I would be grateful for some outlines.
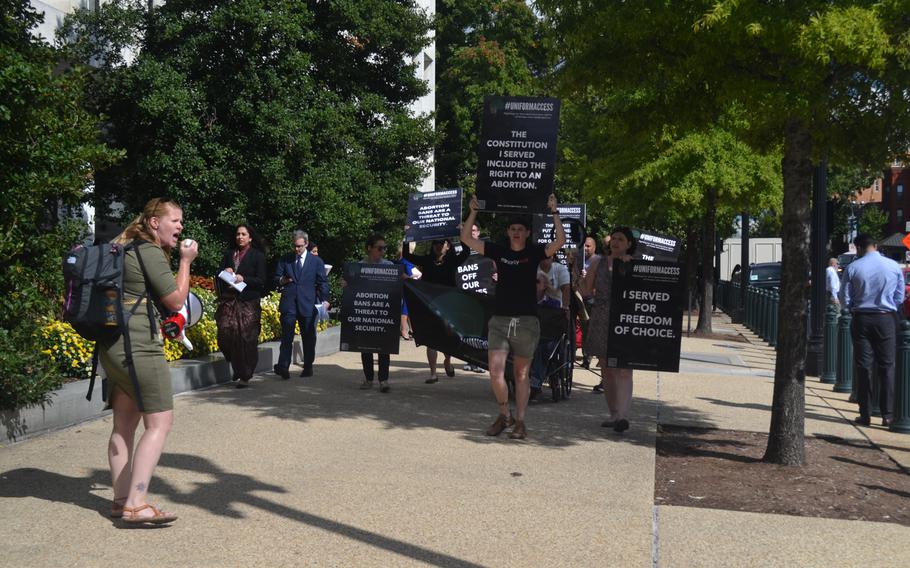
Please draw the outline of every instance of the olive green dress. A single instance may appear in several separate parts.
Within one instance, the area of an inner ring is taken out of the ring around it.
[[[130,317],[129,326],[132,355],[139,387],[139,399],[127,367],[123,335],[111,345],[99,345],[100,360],[108,379],[108,402],[112,400],[110,396],[114,387],[118,388],[138,403],[145,414],[173,410],[173,397],[169,365],[164,357],[163,342],[159,329],[160,320],[156,309],[143,298],[135,307],[137,300],[146,292],[146,279],[150,285],[153,298],[160,298],[177,290],[176,280],[168,261],[160,247],[151,243],[144,243],[138,246],[146,272],[144,279],[134,249],[126,253],[124,263],[124,305],[127,310],[137,307],[135,313]],[[153,310],[155,326],[151,327],[148,315],[149,308]]]

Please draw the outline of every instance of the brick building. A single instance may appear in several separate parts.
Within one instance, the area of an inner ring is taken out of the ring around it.
[[[882,207],[888,214],[888,223],[885,233],[890,235],[896,232],[909,232],[906,225],[910,219],[910,176],[910,165],[906,165],[901,161],[896,161],[883,171],[882,186]]]

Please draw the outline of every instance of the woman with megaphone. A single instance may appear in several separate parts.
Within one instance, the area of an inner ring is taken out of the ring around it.
[[[125,253],[123,275],[123,305],[130,313],[125,332],[114,343],[98,346],[100,360],[108,380],[108,404],[113,408],[113,428],[108,448],[114,495],[111,517],[122,517],[123,522],[133,525],[163,524],[173,522],[178,517],[147,503],[149,485],[173,422],[173,398],[170,369],[165,357],[158,322],[161,315],[181,311],[189,294],[190,267],[199,252],[197,243],[188,239],[178,243],[183,227],[183,210],[175,201],[165,198],[156,198],[149,201],[141,212],[113,242],[130,246]],[[170,255],[179,246],[179,268],[176,276],[171,272]],[[135,433],[140,419],[144,425],[144,432],[134,445]]]

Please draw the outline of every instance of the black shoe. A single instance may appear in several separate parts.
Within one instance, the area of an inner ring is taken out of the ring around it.
[[[589,369],[590,367],[590,357],[583,357],[581,365],[583,369]]]
[[[615,427],[617,422],[613,420],[606,420],[601,423],[601,427],[610,428],[611,428]]]
[[[864,417],[860,416],[856,418],[855,417],[854,422],[855,424],[863,426],[870,426],[871,422],[871,421],[869,417]]]
[[[618,433],[621,433],[629,429],[630,425],[629,421],[625,419],[619,419],[613,426],[613,430]]]
[[[278,368],[276,365],[275,369],[275,373],[285,380],[289,380],[290,376],[289,374],[289,370],[286,368]]]
[[[249,386],[249,381],[247,380],[239,380],[239,381],[235,386],[235,388],[240,389],[248,388]]]
[[[311,366],[305,366],[301,372],[299,377],[312,377],[313,375],[313,370]]]
[[[535,387],[530,388],[529,401],[528,399],[529,403],[538,402],[538,399],[543,389]]]
[[[592,394],[595,394],[602,393],[604,389],[603,388],[602,384],[598,384],[592,388]]]
[[[887,418],[883,418],[882,421],[882,426],[886,428],[888,428],[892,425],[893,421],[893,419]]]
[[[386,393],[390,392],[390,387],[388,383],[388,381],[380,381],[380,392],[382,393]]]

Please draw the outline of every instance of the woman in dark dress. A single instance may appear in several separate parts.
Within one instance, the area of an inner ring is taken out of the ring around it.
[[[254,231],[248,225],[240,224],[235,229],[235,244],[225,252],[219,270],[234,274],[235,284],[245,284],[245,288],[239,291],[221,279],[217,279],[219,296],[216,314],[219,346],[233,370],[232,380],[239,381],[236,388],[245,388],[255,371],[258,361],[258,342],[261,326],[261,310],[260,301],[266,279],[266,259]]]
[[[625,227],[617,227],[612,231],[606,256],[595,255],[581,284],[582,294],[594,297],[587,334],[584,339],[586,354],[598,357],[600,364],[603,387],[609,413],[609,419],[601,423],[602,427],[611,427],[620,434],[630,427],[628,418],[631,408],[633,388],[633,373],[631,369],[616,369],[607,366],[607,340],[609,335],[610,307],[614,261],[629,262],[637,242],[629,228]]]
[[[403,247],[402,256],[405,260],[409,261],[421,271],[423,281],[453,287],[455,287],[458,267],[469,257],[470,249],[463,245],[460,253],[456,253],[448,239],[432,240],[430,254],[426,255],[413,255],[407,246]],[[429,384],[438,382],[437,369],[438,351],[427,347],[427,358],[431,376],[424,381]],[[444,354],[444,368],[447,376],[452,377],[456,374],[449,354]]]

